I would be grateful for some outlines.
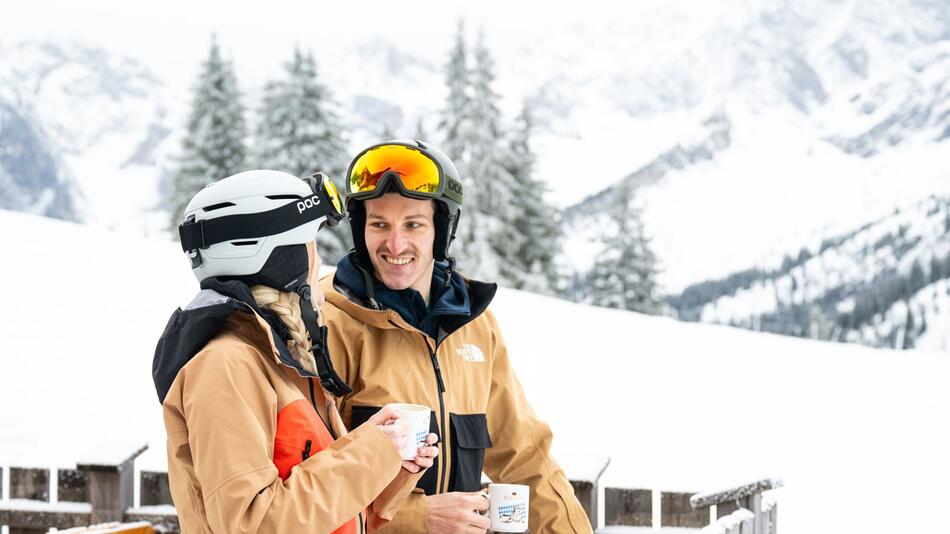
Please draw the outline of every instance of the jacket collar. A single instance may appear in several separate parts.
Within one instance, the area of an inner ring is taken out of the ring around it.
[[[174,312],[157,344],[152,369],[153,379],[160,402],[164,402],[165,397],[179,371],[213,338],[219,333],[229,319],[236,320],[238,325],[265,335],[269,343],[269,350],[277,363],[294,369],[301,377],[312,378],[317,376],[302,367],[291,354],[288,348],[273,326],[265,319],[248,286],[238,281],[228,281],[212,278],[201,283],[202,289],[188,306]]]
[[[394,328],[422,331],[418,327],[411,324],[395,308],[381,305],[379,309],[374,308],[367,296],[365,277],[352,260],[354,253],[352,252],[340,260],[336,273],[322,278],[321,283],[326,300],[349,315],[371,326],[384,329]],[[497,289],[497,284],[476,281],[453,271],[451,282],[447,289],[440,283],[442,293],[429,311],[442,311],[439,323],[438,341],[475,319],[485,311],[493,298]],[[433,275],[444,277],[444,267],[438,263]],[[381,286],[387,290],[379,281],[372,277],[375,287]],[[446,294],[452,290],[456,294]]]

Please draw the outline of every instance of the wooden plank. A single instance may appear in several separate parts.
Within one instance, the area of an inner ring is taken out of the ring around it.
[[[709,513],[707,508],[694,509],[691,505],[690,500],[692,493],[672,492],[661,492],[661,527],[670,527],[701,528],[708,525]]]
[[[125,521],[147,521],[155,527],[156,531],[165,534],[180,534],[180,528],[178,516],[173,514],[169,515],[165,514],[160,515],[154,514],[148,514],[136,513],[134,510],[127,513],[125,516]]]
[[[14,510],[0,509],[0,525],[9,525],[11,534],[18,532],[31,532],[35,531],[45,533],[51,528],[66,529],[90,524],[90,513],[57,512],[38,510]]]
[[[592,526],[596,525],[597,498],[596,491],[596,487],[592,482],[586,481],[577,481],[571,480],[570,483],[573,488],[575,496],[581,505],[591,522]]]
[[[10,499],[26,499],[38,501],[49,502],[49,469],[37,468],[24,468],[12,467],[10,470]]]
[[[652,526],[652,490],[638,489],[605,488],[605,525],[610,526],[616,525],[629,526]]]
[[[58,497],[58,502],[89,502],[88,480],[84,472],[77,469],[59,469],[57,475]]]
[[[728,501],[717,504],[717,518],[721,518],[729,515],[738,510],[739,508],[735,501]]]
[[[88,482],[89,501],[92,506],[92,520],[95,524],[122,520],[125,510],[132,506],[134,497],[134,455],[120,465],[114,466],[83,464],[79,466],[87,478]]]
[[[173,503],[170,492],[167,472],[147,471],[140,472],[140,505],[145,506],[164,505],[162,504],[172,505]]]

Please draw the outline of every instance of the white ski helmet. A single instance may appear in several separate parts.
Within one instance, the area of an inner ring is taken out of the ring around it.
[[[209,277],[241,277],[259,273],[275,249],[287,245],[306,244],[316,239],[318,230],[325,224],[336,225],[342,217],[342,207],[335,187],[329,178],[320,172],[304,180],[287,173],[270,170],[252,170],[233,175],[208,185],[194,196],[185,209],[179,231],[182,248],[191,260],[193,273],[200,283]],[[289,273],[295,276],[306,270],[306,264],[301,272]]]

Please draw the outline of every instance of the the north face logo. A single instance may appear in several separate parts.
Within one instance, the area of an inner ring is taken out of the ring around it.
[[[485,358],[480,348],[472,344],[464,344],[455,350],[457,353],[463,360],[471,362],[484,362]]]

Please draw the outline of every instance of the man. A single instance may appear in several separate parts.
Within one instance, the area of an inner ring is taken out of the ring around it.
[[[355,248],[339,262],[337,272],[322,281],[326,299],[323,316],[329,328],[330,353],[337,370],[354,391],[342,399],[341,410],[347,426],[356,427],[387,403],[404,401],[432,408],[431,431],[439,435],[439,456],[386,529],[391,532],[444,534],[485,532],[491,523],[479,513],[489,507],[480,492],[482,470],[495,482],[530,485],[530,529],[537,534],[591,533],[590,524],[562,470],[548,453],[553,434],[532,410],[510,365],[507,350],[493,314],[487,309],[497,286],[464,278],[453,270],[454,260],[447,255],[458,224],[463,189],[455,166],[444,153],[425,143],[413,140],[389,142],[366,149],[353,160],[347,174],[347,204]]]

